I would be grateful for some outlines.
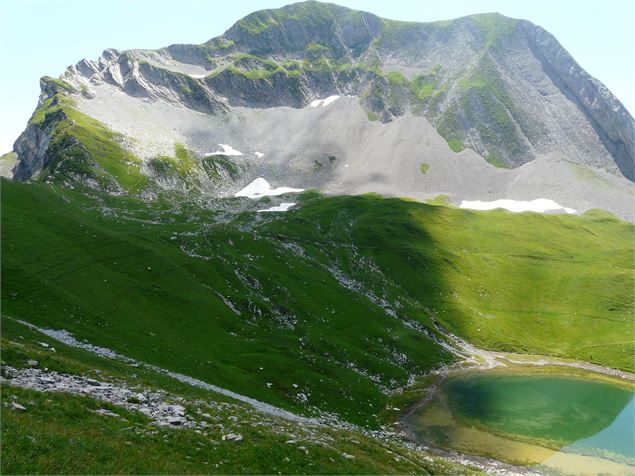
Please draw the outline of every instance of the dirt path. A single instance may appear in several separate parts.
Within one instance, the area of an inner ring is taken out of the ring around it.
[[[581,369],[628,381],[635,382],[635,374],[617,369],[581,361],[575,361],[540,355],[528,355],[490,351],[478,348],[464,340],[452,334],[436,323],[437,330],[451,343],[455,355],[463,359],[458,365],[463,369],[469,368],[480,369],[492,369],[498,367],[506,367],[510,364],[525,366],[558,366]],[[451,372],[453,368],[449,368],[447,372]]]

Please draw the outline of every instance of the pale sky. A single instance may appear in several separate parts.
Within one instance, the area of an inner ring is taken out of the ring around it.
[[[96,59],[104,49],[157,48],[176,43],[200,43],[221,34],[240,18],[255,10],[278,7],[293,2],[282,0],[236,0],[232,1],[190,0],[167,1],[161,0],[56,0],[2,0],[2,23],[0,33],[0,103],[4,112],[0,116],[0,153],[10,151],[14,141],[24,128],[37,103],[39,92],[39,79],[42,75],[59,76],[67,66],[85,58]],[[387,18],[422,22],[449,19],[476,13],[498,12],[511,17],[527,19],[549,30],[588,72],[606,84],[632,114],[635,109],[635,0],[341,0],[334,3],[368,11]]]

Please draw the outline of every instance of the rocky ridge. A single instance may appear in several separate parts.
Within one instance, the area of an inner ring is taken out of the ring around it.
[[[158,50],[106,50],[98,60],[83,60],[72,66],[58,79],[43,77],[40,105],[14,147],[19,159],[12,175],[15,180],[45,180],[72,186],[78,183],[113,193],[132,193],[151,198],[163,190],[205,192],[226,197],[260,176],[281,185],[322,190],[328,193],[372,192],[423,199],[445,194],[456,203],[464,199],[551,199],[576,210],[603,208],[629,220],[633,220],[634,138],[633,118],[607,88],[586,73],[548,32],[529,22],[492,14],[475,15],[450,21],[427,23],[398,22],[330,4],[306,2],[247,15],[222,35],[200,45],[174,45]],[[229,144],[243,156],[215,154],[219,144]],[[325,97],[338,100],[320,103]]]

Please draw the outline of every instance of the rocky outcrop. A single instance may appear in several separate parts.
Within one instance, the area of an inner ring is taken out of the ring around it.
[[[46,162],[46,158],[48,146],[51,140],[51,131],[31,124],[30,123],[14,144],[14,149],[20,158],[13,171],[13,179],[19,181],[24,181],[32,177],[35,173],[43,168]]]
[[[92,89],[102,83],[106,83],[116,87],[126,94],[155,101],[161,100],[167,102],[181,104],[191,109],[210,114],[226,112],[228,107],[223,100],[203,83],[190,75],[155,66],[146,61],[135,58],[133,53],[123,52],[108,48],[102,55],[97,62],[83,60],[67,69],[63,76],[64,80],[85,96],[90,97],[94,95]]]
[[[606,86],[583,70],[579,65],[551,34],[543,29],[528,22],[522,22],[523,28],[528,37],[533,51],[543,64],[546,72],[550,75],[555,84],[559,85],[565,94],[582,110],[601,139],[604,145],[613,157],[622,174],[630,180],[635,182],[635,127],[633,117]]]
[[[114,383],[99,381],[94,379],[35,368],[18,369],[8,366],[2,366],[3,383],[44,392],[62,392],[80,395],[86,395],[101,401],[106,402],[133,412],[139,412],[151,418],[154,423],[161,426],[172,426],[192,428],[199,426],[193,419],[187,415],[183,399],[176,397],[171,397],[164,392],[148,390],[136,391],[129,388],[122,383]],[[104,416],[121,417],[116,413],[105,409],[101,409],[96,411]]]
[[[47,163],[51,160],[51,153],[50,146],[54,130],[58,122],[65,119],[64,113],[60,110],[46,118],[42,123],[37,123],[30,121],[25,130],[16,141],[14,145],[14,150],[18,155],[19,159],[13,171],[13,179],[19,181],[24,181],[29,179],[36,173],[44,168]]]

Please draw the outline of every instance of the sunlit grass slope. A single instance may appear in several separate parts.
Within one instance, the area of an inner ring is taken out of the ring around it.
[[[52,392],[44,393],[3,385],[2,402],[16,401],[27,408],[21,413],[3,406],[1,426],[2,442],[0,470],[3,474],[278,474],[442,474],[481,474],[469,469],[417,451],[409,450],[389,442],[379,441],[358,432],[325,427],[306,428],[304,424],[281,420],[258,413],[240,402],[183,384],[160,374],[93,355],[85,351],[69,347],[5,317],[2,330],[2,356],[4,364],[17,368],[28,367],[28,359],[38,360],[39,368],[111,382],[140,391],[165,391],[166,399],[185,398],[187,415],[196,421],[206,421],[210,425],[203,431],[191,429],[155,426],[146,416],[89,397]],[[231,432],[244,436],[241,442],[223,441],[222,436]],[[97,414],[95,410],[106,408],[122,418]],[[48,343],[56,352],[41,346],[40,342]]]

